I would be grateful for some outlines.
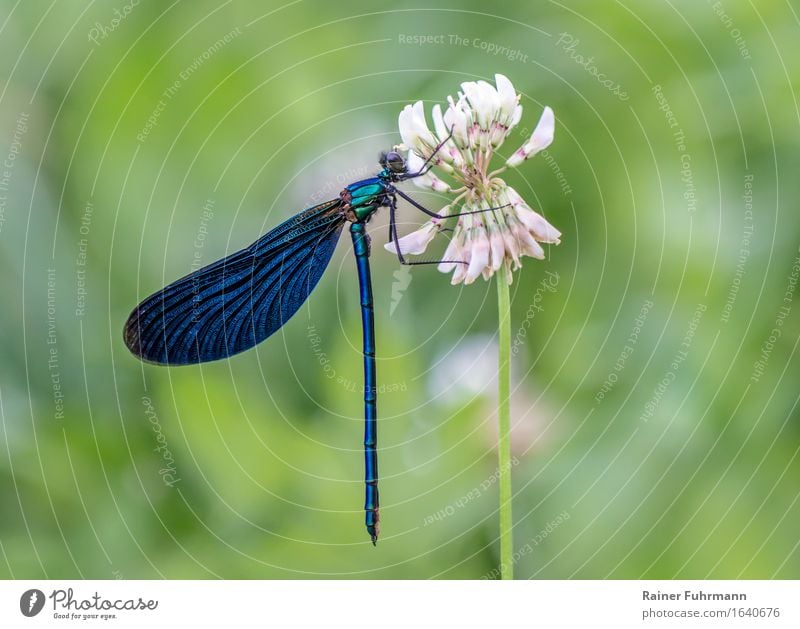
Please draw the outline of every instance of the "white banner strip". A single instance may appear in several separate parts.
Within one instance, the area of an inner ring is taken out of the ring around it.
[[[0,627],[61,627],[84,626],[124,628],[195,627],[351,627],[355,629],[372,625],[380,629],[419,627],[608,627],[729,627],[800,628],[800,581],[792,581],[292,581],[7,581],[0,583]]]

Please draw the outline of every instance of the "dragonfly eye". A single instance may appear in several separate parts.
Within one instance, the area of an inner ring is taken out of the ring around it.
[[[405,173],[407,170],[406,161],[397,151],[389,151],[385,156],[383,162],[390,170],[396,173]]]

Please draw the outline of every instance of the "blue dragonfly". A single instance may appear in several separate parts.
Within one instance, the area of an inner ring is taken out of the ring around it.
[[[365,524],[373,544],[377,542],[379,531],[379,511],[377,445],[377,384],[373,300],[369,261],[370,240],[365,226],[379,208],[389,207],[389,239],[394,242],[399,261],[406,265],[438,263],[442,261],[410,261],[405,258],[397,241],[396,213],[398,196],[426,214],[441,219],[446,217],[430,211],[394,185],[425,174],[432,168],[434,155],[448,141],[449,135],[417,172],[409,172],[405,159],[396,151],[383,152],[379,159],[381,170],[375,176],[347,185],[338,197],[306,209],[274,228],[248,247],[179,279],[146,299],[135,308],[125,324],[124,341],[133,354],[144,361],[164,365],[189,365],[227,358],[253,347],[280,329],[297,311],[317,284],[330,261],[344,225],[348,223],[354,249],[359,282],[363,333],[365,430]]]

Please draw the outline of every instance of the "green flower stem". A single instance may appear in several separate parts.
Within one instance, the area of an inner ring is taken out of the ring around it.
[[[509,271],[504,263],[500,268],[496,279],[498,298],[499,330],[498,399],[499,504],[500,552],[500,570],[502,579],[513,579],[512,503],[510,423],[510,354],[511,337],[510,322]]]

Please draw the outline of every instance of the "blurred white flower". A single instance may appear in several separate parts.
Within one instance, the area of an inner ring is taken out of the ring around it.
[[[522,109],[519,96],[508,78],[497,73],[494,86],[484,81],[462,83],[457,97],[447,97],[448,105],[444,113],[438,104],[432,108],[434,131],[429,128],[421,101],[405,107],[400,113],[398,122],[403,144],[400,148],[408,150],[408,172],[418,172],[425,162],[432,157],[433,170],[413,180],[416,185],[439,192],[451,192],[458,196],[441,214],[451,212],[459,216],[451,241],[438,268],[444,273],[453,272],[451,283],[472,283],[480,276],[488,279],[505,264],[510,271],[520,268],[522,255],[544,259],[544,251],[539,243],[559,244],[561,233],[543,217],[528,206],[518,193],[497,176],[508,167],[515,167],[550,145],[553,139],[555,121],[552,109],[546,107],[530,139],[512,154],[498,171],[488,171],[492,157],[521,119]],[[415,232],[398,240],[400,249],[405,254],[421,254],[442,227],[440,219],[432,219]],[[394,242],[384,245],[389,252],[397,251]],[[455,187],[442,179],[439,174],[455,180]],[[467,213],[490,208],[498,209],[474,214]],[[434,154],[436,147],[443,142],[443,146]]]
[[[448,348],[437,355],[427,376],[427,383],[430,399],[445,406],[452,405],[465,407],[465,400],[478,406],[474,416],[481,418],[483,438],[489,447],[496,448],[498,439],[497,422],[491,420],[497,397],[496,381],[498,370],[498,347],[496,338],[490,335],[472,335],[464,338],[454,346]],[[525,386],[513,386],[511,398],[512,417],[518,418],[512,425],[510,434],[512,453],[520,457],[535,451],[551,448],[557,428],[550,423],[553,413],[534,382]]]

